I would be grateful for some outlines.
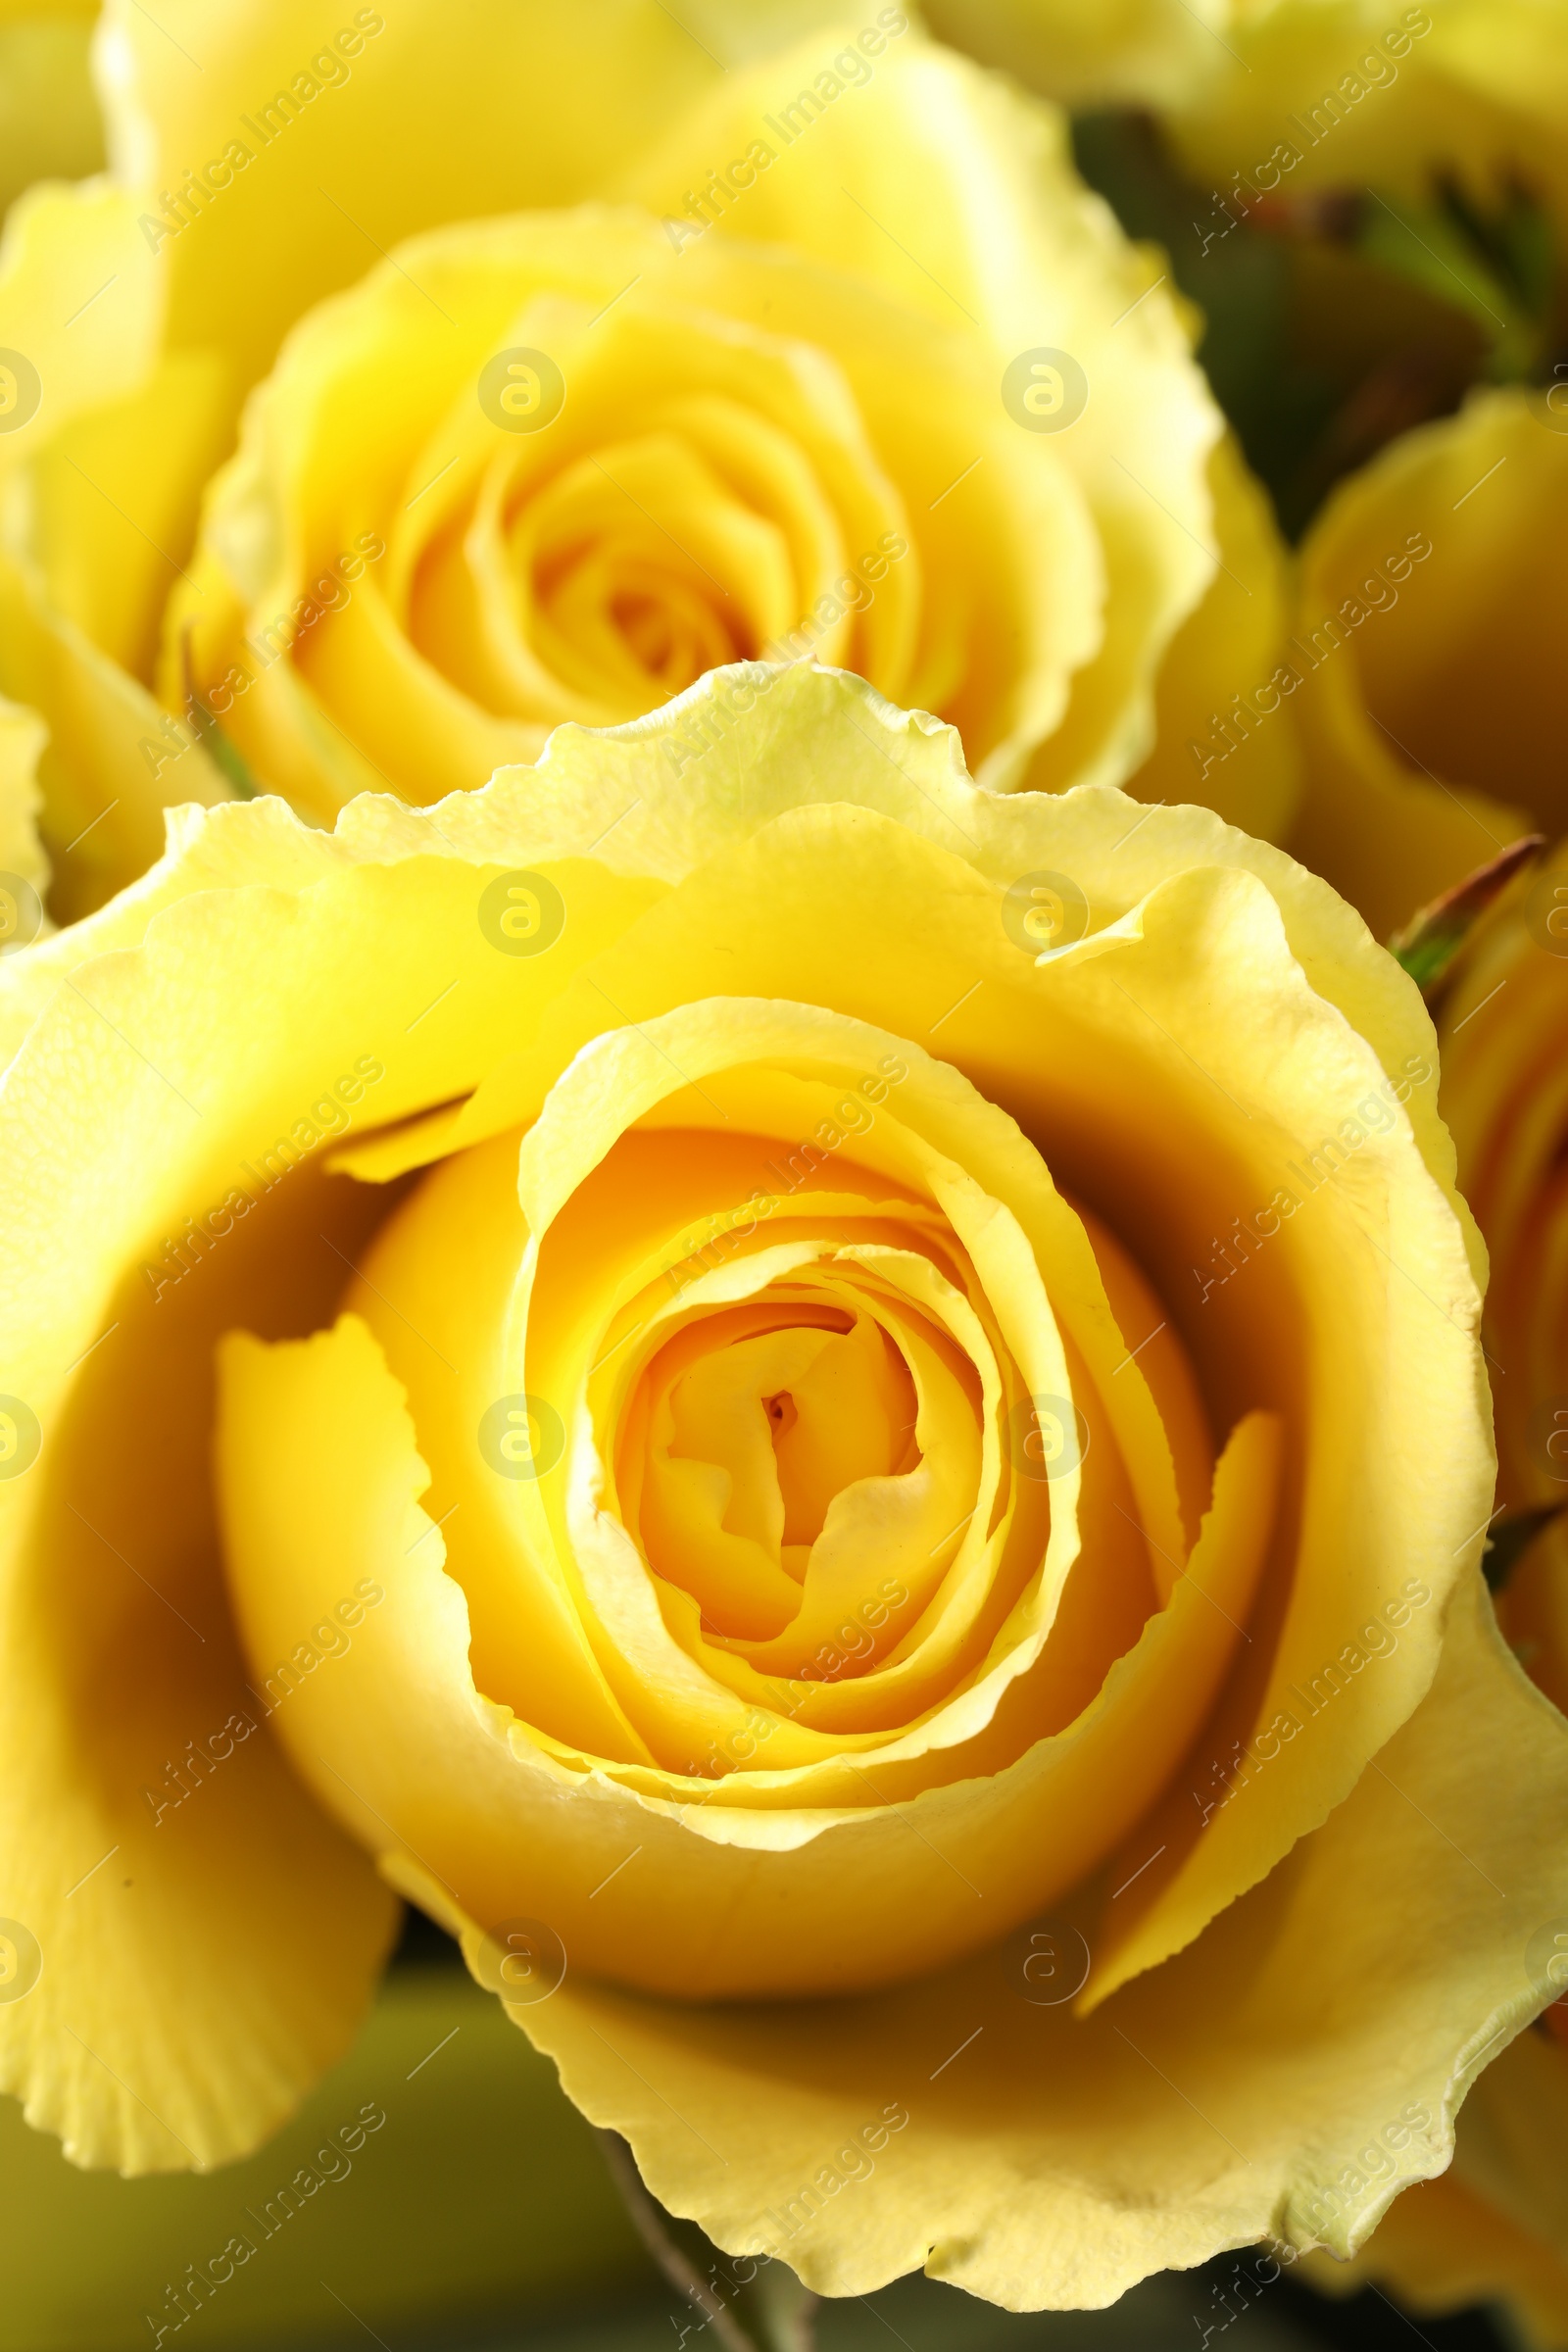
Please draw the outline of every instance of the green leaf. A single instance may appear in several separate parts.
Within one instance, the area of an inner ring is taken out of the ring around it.
[[[769,2257],[723,2256],[694,2223],[670,2215],[645,2188],[625,2140],[611,2131],[597,2133],[610,2170],[633,2223],[661,2269],[692,2308],[691,2334],[711,2331],[712,2341],[728,2352],[813,2352],[816,2299],[784,2263]]]
[[[1360,252],[1467,316],[1481,334],[1487,347],[1485,375],[1497,382],[1526,382],[1542,374],[1549,342],[1555,288],[1555,240],[1546,212],[1522,189],[1514,186],[1498,203],[1483,210],[1455,180],[1439,181],[1430,202],[1397,204],[1371,188],[1358,234]]]
[[[1406,925],[1389,940],[1389,950],[1430,1002],[1475,925],[1518,872],[1532,864],[1545,845],[1545,836],[1532,833],[1519,839],[1448,891],[1419,909]]]
[[[1495,275],[1512,290],[1522,308],[1538,320],[1544,319],[1555,298],[1555,243],[1548,214],[1524,187],[1512,184],[1491,209],[1482,207],[1458,179],[1448,174],[1438,182],[1442,203],[1464,237],[1487,258]]]

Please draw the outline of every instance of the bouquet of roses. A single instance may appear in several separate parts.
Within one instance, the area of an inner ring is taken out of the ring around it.
[[[1107,2306],[1157,2273],[1211,2268],[1167,2338],[1370,2280],[1422,2313],[1499,2298],[1541,2345],[1568,2344],[1568,9],[1559,2],[937,0],[916,8],[464,0],[341,11],[24,2],[0,21],[0,2083],[84,2172],[168,2176],[170,2230],[101,2262],[113,2316],[42,2279],[24,2296],[37,2346],[393,2327],[629,2271],[631,2238],[572,2108],[591,2124],[688,2331],[804,2346],[815,2297],[862,2297],[920,2270],[1016,2312]],[[399,2171],[468,2121],[535,2210],[473,2208],[473,2289],[398,2255]],[[64,2178],[35,2199],[91,2194],[110,2230],[152,2190]]]

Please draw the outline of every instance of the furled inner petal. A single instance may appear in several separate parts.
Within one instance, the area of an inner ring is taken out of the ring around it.
[[[1027,1741],[1071,1719],[1168,1591],[1189,1546],[1172,1486],[1162,1487],[1133,1444],[1171,1399],[1184,1502],[1208,1485],[1213,1458],[1181,1355],[1159,1357],[1158,1396],[1113,1330],[1088,1311],[1098,1248],[1141,1316],[1149,1293],[1106,1230],[1087,1246],[1083,1225],[1059,1203],[1062,1261],[1040,1264],[1007,1206],[931,1147],[907,1062],[882,1039],[808,1007],[716,1005],[681,1014],[668,1039],[616,1032],[578,1055],[521,1141],[506,1133],[439,1165],[384,1229],[355,1298],[410,1387],[452,1568],[469,1596],[479,1685],[546,1738],[616,1771],[655,1765],[678,1777],[779,1777],[910,1736],[949,1746],[984,1726],[1010,1679],[1029,1689],[1009,1738]],[[495,1460],[495,1416],[504,1406],[532,1433],[531,1476]],[[1083,1529],[1093,1531],[1093,1566],[1052,1639]]]
[[[601,326],[588,306],[546,296],[528,305],[509,332],[521,347],[544,345],[570,367],[570,404],[540,433],[499,437],[469,399],[458,401],[443,432],[417,455],[414,469],[438,488],[438,503],[400,525],[388,577],[413,640],[441,670],[490,709],[547,722],[565,715],[601,725],[642,711],[655,692],[677,693],[709,666],[781,648],[835,580],[903,519],[903,505],[871,457],[850,393],[822,354],[683,309],[660,313],[633,297]],[[827,662],[856,658],[890,678],[907,664],[913,574],[906,570],[864,641],[853,606],[812,630],[812,652]]]

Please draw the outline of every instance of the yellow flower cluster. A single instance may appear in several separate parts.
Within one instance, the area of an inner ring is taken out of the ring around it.
[[[202,2171],[263,2148],[360,2032],[406,1902],[437,1921],[587,2117],[624,2137],[651,2191],[733,2257],[856,2296],[919,2267],[1015,2310],[1105,2304],[1152,2273],[1263,2242],[1272,2272],[1333,2254],[1423,2305],[1509,2292],[1547,2343],[1568,2324],[1568,2212],[1539,2154],[1568,2118],[1568,2054],[1549,2030],[1568,1968],[1568,855],[1499,854],[1568,827],[1561,737],[1568,466],[1544,252],[1567,211],[1568,3],[1053,0],[675,14],[656,0],[311,11],[0,8],[0,124],[27,116],[0,259],[0,2081],[80,2167]],[[157,2341],[250,2263],[235,2237],[149,2322]],[[1244,313],[1282,338],[1235,357]]]

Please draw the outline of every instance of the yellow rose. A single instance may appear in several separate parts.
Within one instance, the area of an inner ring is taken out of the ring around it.
[[[1558,415],[1556,393],[1494,390],[1473,394],[1459,415],[1403,435],[1332,496],[1302,545],[1296,629],[1284,655],[1298,682],[1290,697],[1304,755],[1305,791],[1291,848],[1356,904],[1381,936],[1531,828],[1556,835],[1568,822],[1568,801],[1557,749],[1563,729],[1563,634],[1558,553],[1568,510],[1568,416]]]
[[[1568,1501],[1568,1333],[1561,1287],[1568,1260],[1568,1212],[1560,1161],[1568,1114],[1562,1072],[1568,1038],[1568,847],[1562,845],[1532,878],[1515,883],[1504,906],[1484,924],[1442,1002],[1443,1101],[1459,1156],[1460,1181],[1488,1244],[1492,1267],[1487,1325],[1498,1448],[1498,1509],[1511,1513],[1554,1510]],[[1504,1626],[1528,1672],[1558,1707],[1568,1710],[1568,1551],[1560,1522],[1549,1522],[1508,1577],[1499,1604]]]
[[[1568,855],[1560,848],[1479,930],[1440,1005],[1445,1105],[1465,1192],[1492,1255],[1486,1340],[1497,1424],[1497,1512],[1502,1582],[1496,1611],[1521,1666],[1558,1707],[1568,1707],[1568,1544],[1558,1518],[1531,1533],[1532,1512],[1551,1512],[1568,1498],[1568,1318],[1563,1313],[1563,1267],[1568,1261],[1568,1201],[1562,1198],[1561,1150],[1568,1113],[1561,1073],[1568,1037]],[[1532,2343],[1556,2346],[1568,2340],[1568,2213],[1558,2153],[1568,2122],[1568,1911],[1535,1930],[1534,1960],[1557,1991],[1553,2007],[1483,2076],[1465,2112],[1451,2172],[1399,2200],[1348,2275],[1316,2264],[1316,2283],[1332,2288],[1377,2276],[1419,2312],[1446,2310],[1494,2294],[1508,2299]],[[1497,650],[1529,619],[1532,590],[1519,582],[1519,605],[1496,614]],[[1508,486],[1519,500],[1532,495],[1529,476]],[[1544,522],[1539,481],[1535,482],[1535,530]],[[1534,442],[1518,442],[1510,457],[1529,457]]]
[[[1482,2302],[1505,2302],[1531,2352],[1559,2352],[1568,2339],[1568,2209],[1560,2155],[1568,2117],[1568,2055],[1558,2035],[1536,2031],[1521,2034],[1480,2078],[1461,2118],[1453,2166],[1442,2178],[1419,2185],[1396,2201],[1364,2249],[1347,2266],[1314,2254],[1305,2266],[1312,2284],[1329,2293],[1352,2291],[1370,2279],[1381,2281],[1416,2314],[1444,2314]]]
[[[1493,1488],[1469,1233],[1434,1101],[1434,1037],[1413,987],[1320,880],[1198,809],[1141,807],[1108,789],[1000,797],[968,782],[954,732],[816,666],[720,670],[661,713],[604,733],[562,727],[541,761],[425,812],[366,797],[314,832],[273,800],[186,815],[154,873],[87,921],[0,961],[13,1058],[3,1099],[7,1607],[3,1770],[15,1996],[0,2002],[2,2079],[79,2162],[142,2171],[232,2157],[272,2130],[354,2029],[404,1890],[446,1922],[591,2118],[625,2132],[654,2190],[731,2249],[779,2253],[827,2292],[858,2291],[920,2264],[1010,2305],[1102,2303],[1142,2274],[1257,2236],[1355,2245],[1401,2183],[1441,2170],[1472,2073],[1549,1997],[1524,1936],[1568,1906],[1568,1862],[1544,1832],[1568,1795],[1568,1740],[1497,1642],[1475,1569]]]
[[[349,31],[353,57],[324,51],[276,129],[253,91],[276,76],[234,31],[216,85],[118,17],[102,52],[126,177],[104,233],[122,234],[128,189],[168,331],[130,397],[44,433],[47,410],[18,434],[9,560],[0,545],[0,686],[50,723],[42,772],[59,913],[79,913],[151,862],[166,802],[221,800],[244,768],[320,820],[367,787],[425,802],[537,752],[553,723],[629,719],[720,662],[786,649],[862,670],[879,688],[956,721],[978,774],[995,786],[1132,781],[1150,799],[1200,796],[1267,836],[1283,829],[1294,794],[1295,747],[1281,725],[1202,783],[1187,750],[1196,729],[1270,669],[1284,615],[1278,537],[1196,366],[1164,274],[1076,179],[1056,114],[929,43],[894,8],[719,78],[705,63],[641,87],[629,35],[609,119],[596,74],[593,140],[564,158],[559,123],[522,176],[501,168],[521,132],[451,174],[390,171],[385,110],[413,79],[457,75],[467,54],[442,16]],[[253,397],[236,456],[222,465],[235,398],[294,318],[274,370]],[[541,78],[533,16],[483,82]],[[644,211],[514,212],[518,201],[575,199],[592,186]],[[181,197],[170,156],[220,150]],[[218,126],[233,109],[248,159],[223,163]],[[465,220],[399,245],[436,187],[422,219]],[[489,134],[465,120],[465,155]]]
[[[1500,1461],[1495,1516],[1530,1535],[1530,1513],[1552,1511],[1568,1500],[1568,1324],[1562,1307],[1568,1221],[1560,1159],[1568,1114],[1562,1074],[1568,1043],[1568,851],[1561,848],[1484,923],[1441,1003],[1442,1104],[1457,1149],[1459,1178],[1492,1255],[1486,1330]],[[1516,2308],[1531,2341],[1555,2347],[1568,2339],[1568,2214],[1559,2156],[1568,2109],[1568,1911],[1538,1925],[1533,1957],[1558,1994],[1553,2006],[1485,2073],[1463,2117],[1452,2173],[1398,2201],[1349,2275],[1382,2278],[1418,2311],[1441,2310],[1500,2293]],[[1568,1707],[1568,1546],[1560,1520],[1548,1520],[1522,1549],[1509,1532],[1497,1614],[1524,1670],[1559,1708]],[[1495,615],[1496,644],[1526,617],[1524,599]],[[1316,2281],[1332,2289],[1344,2277],[1321,2265]]]
[[[404,797],[427,803],[538,752],[555,723],[627,721],[734,658],[821,659],[957,724],[980,781],[992,786],[1124,777],[1152,732],[1152,649],[1172,616],[1116,642],[1110,535],[1096,505],[1116,457],[1049,427],[1089,397],[1081,363],[1057,352],[999,393],[993,339],[944,324],[806,255],[743,242],[631,214],[567,214],[486,223],[420,239],[298,329],[249,413],[244,447],[211,492],[189,584],[172,596],[165,635],[163,699],[176,710],[187,660],[200,696],[254,769],[321,820],[380,775]],[[1214,421],[1169,312],[1143,348],[1129,341],[1115,391],[1151,464],[1145,418],[1168,398],[1201,446]],[[1105,235],[1084,313],[1060,334],[1087,350],[1148,280],[1145,264]],[[1195,554],[1150,502],[1138,561],[1162,544]],[[1202,465],[1173,452],[1191,492],[1201,492]],[[960,120],[969,77],[941,76]],[[1055,186],[1064,214],[1086,209],[1061,173]]]
[[[166,715],[151,691],[164,605],[191,547],[203,488],[231,446],[240,402],[300,312],[357,277],[399,239],[434,222],[588,195],[756,37],[746,24],[703,22],[698,39],[655,0],[617,0],[610,20],[528,0],[458,10],[416,0],[392,13],[345,6],[334,24],[301,0],[237,11],[217,0],[173,0],[151,15],[134,0],[106,0],[96,30],[95,75],[112,172],[77,187],[34,187],[11,211],[0,263],[0,692],[37,710],[49,730],[39,768],[57,912],[74,913],[145,869],[163,845],[163,803],[144,744],[164,749]],[[223,800],[225,771],[198,746],[182,761],[176,799]],[[14,40],[58,52],[81,12],[38,8],[52,31],[18,17]],[[59,168],[88,169],[86,152],[56,158]]]
[[[1180,104],[1204,88],[1223,60],[1217,45],[1228,39],[1236,0],[1104,0],[1090,8],[1080,0],[925,0],[924,15],[937,35],[991,65],[1008,71],[1045,95],[1075,107]]]
[[[1568,9],[1563,0],[1123,0],[1092,11],[1065,0],[935,0],[925,11],[934,30],[992,65],[1004,67],[1046,95],[1076,106],[1135,105],[1157,109],[1189,170],[1243,215],[1273,193],[1376,186],[1419,199],[1444,175],[1457,175],[1475,195],[1494,201],[1522,177],[1559,211],[1568,195],[1563,140],[1568,122]]]
[[[1176,98],[1169,121],[1189,166],[1249,210],[1259,194],[1368,184],[1419,198],[1443,175],[1455,174],[1475,195],[1494,200],[1522,176],[1561,213],[1568,191],[1562,137],[1568,124],[1568,9],[1561,0],[1236,0],[1207,47],[1208,73]]]
[[[629,173],[622,191],[661,212],[688,255],[692,232],[772,243],[869,279],[939,330],[990,343],[989,364],[1006,421],[1054,444],[1083,492],[1099,542],[1102,586],[1081,585],[1102,615],[1096,651],[1076,675],[1063,716],[1024,771],[1031,787],[1059,790],[1081,781],[1122,783],[1146,799],[1199,800],[1269,838],[1282,829],[1295,804],[1296,754],[1287,729],[1261,730],[1222,777],[1198,778],[1190,741],[1230,699],[1269,673],[1285,622],[1282,556],[1269,503],[1244,465],[1183,342],[1198,322],[1184,304],[1173,309],[1162,256],[1126,243],[1106,207],[1078,180],[1062,116],[906,32],[864,54],[899,11],[882,9],[872,25],[833,53],[819,40],[723,77]],[[757,140],[780,150],[750,185],[725,187]],[[981,466],[952,497],[980,499]]]

